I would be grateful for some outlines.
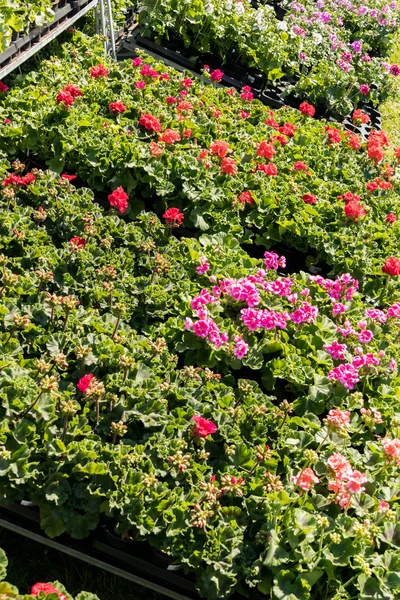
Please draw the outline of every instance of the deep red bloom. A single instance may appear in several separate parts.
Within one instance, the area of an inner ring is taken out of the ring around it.
[[[235,160],[231,158],[223,158],[221,164],[220,169],[220,173],[223,174],[227,174],[233,176],[237,175],[237,169]]]
[[[259,156],[267,158],[269,160],[271,160],[274,154],[276,154],[276,150],[272,144],[266,141],[262,141],[259,145],[256,153],[258,157]]]
[[[109,71],[104,65],[100,64],[95,66],[91,67],[90,72],[90,76],[93,78],[106,77],[109,75]]]
[[[187,139],[190,139],[192,135],[192,129],[185,129],[183,133],[183,137]]]
[[[305,115],[308,115],[312,117],[315,115],[315,110],[314,106],[306,102],[302,102],[299,107],[300,112]]]
[[[198,416],[193,416],[191,421],[194,421],[193,430],[193,435],[196,437],[206,438],[209,435],[211,435],[216,432],[218,428],[215,424],[208,420],[202,417]]]
[[[311,194],[304,194],[302,197],[303,201],[307,204],[315,204],[317,203],[317,199],[315,195]]]
[[[397,218],[395,214],[393,213],[388,213],[386,216],[385,220],[386,222],[391,224],[397,221]]]
[[[239,202],[243,204],[250,204],[248,205],[254,204],[254,199],[250,191],[245,191],[241,193],[238,198]]]
[[[70,93],[73,97],[74,98],[81,96],[82,96],[82,92],[78,86],[73,84],[67,84],[64,88],[65,91]]]
[[[83,393],[85,394],[89,388],[90,384],[93,379],[96,379],[94,375],[90,373],[86,375],[82,377],[81,377],[77,385],[77,389]]]
[[[6,85],[2,82],[0,82],[0,92],[4,92],[4,93],[8,91],[9,89],[7,85]]]
[[[113,101],[115,102],[110,102],[109,105],[110,110],[114,113],[121,113],[127,110],[127,107],[120,101]]]
[[[161,136],[159,136],[159,142],[163,142],[167,144],[168,145],[172,145],[174,142],[182,140],[180,135],[177,131],[167,128]]]
[[[400,260],[393,256],[388,258],[387,258],[384,263],[382,269],[383,273],[385,273],[391,276],[396,276],[400,275]]]
[[[143,126],[144,127],[148,130],[153,131],[157,133],[161,132],[162,127],[160,121],[156,118],[149,114],[144,114],[140,117],[139,121],[139,125]]]
[[[213,81],[217,82],[221,81],[224,75],[224,74],[221,70],[217,69],[210,73],[210,77]]]
[[[181,225],[184,219],[184,214],[180,212],[181,211],[177,208],[172,207],[168,209],[167,209],[165,213],[164,212],[163,217],[166,221],[168,225],[175,226],[175,227]]]
[[[217,141],[211,143],[210,148],[212,154],[216,155],[220,158],[225,158],[228,153],[232,152],[227,142],[220,140],[215,140]]]
[[[79,249],[83,249],[86,245],[86,241],[85,239],[78,236],[75,236],[69,240],[70,245],[75,249],[77,250]]]
[[[50,593],[56,594],[59,596],[60,600],[67,600],[67,597],[65,595],[48,583],[37,583],[32,586],[31,591],[31,595],[36,596],[38,596],[40,592],[44,592],[47,595],[52,594]]]
[[[274,163],[267,163],[269,164],[265,164],[257,165],[257,170],[262,171],[266,174],[265,175],[271,176],[275,176],[278,174],[278,170]]]
[[[66,106],[72,106],[74,103],[74,98],[71,93],[65,90],[61,90],[58,94],[56,98],[57,103],[61,103],[65,105]]]
[[[177,98],[173,96],[167,96],[165,100],[167,104],[174,104],[178,102]]]
[[[77,176],[75,175],[63,174],[62,173],[61,178],[66,180],[71,181],[77,178]]]
[[[108,197],[109,202],[112,207],[116,207],[120,213],[124,213],[128,207],[128,201],[129,197],[126,193],[121,186],[117,187]]]
[[[353,201],[348,203],[344,206],[344,212],[346,216],[350,218],[355,222],[360,218],[365,216],[366,212],[363,207],[359,202]]]

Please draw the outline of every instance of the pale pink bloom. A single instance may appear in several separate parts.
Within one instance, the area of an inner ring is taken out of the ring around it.
[[[291,476],[291,482],[295,485],[306,491],[310,490],[313,485],[319,483],[319,480],[311,468],[305,468],[299,472],[296,476]]]
[[[393,370],[396,370],[397,368],[397,363],[392,357],[389,362],[389,368]]]
[[[367,325],[367,321],[365,320],[360,320],[358,323],[359,330],[360,329],[362,330],[366,329]]]
[[[334,453],[328,458],[327,462],[328,466],[334,471],[337,477],[341,477],[345,473],[351,472],[351,464],[342,454],[338,453]]]
[[[382,440],[382,444],[384,449],[385,454],[390,457],[396,459],[396,461],[400,463],[400,439],[395,438],[393,439],[389,438],[385,438]]]
[[[363,489],[364,485],[367,481],[366,475],[356,470],[349,473],[343,473],[343,479],[346,480],[346,486],[348,490],[351,494],[355,494],[361,492]]]
[[[388,502],[381,500],[379,502],[378,511],[382,513],[384,513],[388,510],[390,506]]]
[[[193,327],[193,321],[188,316],[185,320],[184,324],[184,328],[188,330],[191,330]]]
[[[197,273],[202,274],[206,273],[210,268],[210,266],[205,256],[201,256],[199,260],[200,264],[196,269]]]
[[[331,409],[328,413],[328,415],[325,421],[327,424],[338,428],[342,428],[347,429],[350,425],[350,411],[343,411],[338,408],[336,409]]]

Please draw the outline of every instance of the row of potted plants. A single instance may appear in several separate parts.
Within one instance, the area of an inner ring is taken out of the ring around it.
[[[269,83],[284,82],[283,95],[302,98],[344,117],[362,102],[368,101],[376,105],[385,98],[390,91],[393,78],[400,73],[400,66],[386,63],[396,26],[396,3],[340,2],[334,1],[286,2],[287,12],[283,17],[276,15],[276,7],[261,3],[255,6],[250,0],[231,1],[221,0],[192,0],[182,3],[171,0],[144,0],[138,3],[139,32],[161,43],[172,40],[177,50],[191,56],[198,55],[200,62],[207,63],[219,57],[229,71],[241,79],[243,70],[256,68],[263,73]]]
[[[31,587],[30,594],[23,594],[19,592],[18,588],[8,582],[4,581],[7,574],[8,559],[4,551],[0,547],[0,594],[3,599],[24,600],[74,600],[70,594],[66,590],[64,586],[59,581],[48,583],[37,582]],[[80,592],[75,598],[75,600],[99,600],[96,595],[86,592]]]
[[[32,151],[54,171],[68,169],[101,193],[122,186],[129,197],[120,212],[132,219],[145,207],[153,207],[160,215],[171,204],[183,211],[186,234],[195,235],[202,231],[232,232],[253,256],[262,256],[263,250],[282,244],[298,251],[291,268],[317,267],[337,273],[348,272],[362,281],[363,290],[376,299],[383,293],[387,280],[388,294],[397,293],[399,187],[398,172],[399,148],[388,157],[389,140],[384,132],[373,132],[367,141],[335,124],[315,119],[313,105],[301,103],[298,110],[286,108],[273,112],[254,99],[250,88],[246,87],[239,93],[209,85],[220,73],[205,71],[203,80],[193,79],[144,56],[117,64],[105,59],[101,46],[80,34],[76,34],[73,43],[65,45],[60,56],[44,62],[40,71],[16,78],[11,90],[2,93],[0,140],[10,156]],[[368,116],[358,109],[352,116],[354,127],[369,120]],[[389,258],[393,267],[383,267]]]
[[[251,597],[257,589],[264,597],[285,600],[381,597],[394,600],[400,591],[397,496],[400,449],[397,403],[400,305],[388,297],[376,305],[364,300],[357,279],[346,273],[334,279],[303,273],[288,275],[284,258],[267,250],[261,259],[251,258],[240,246],[235,232],[220,231],[217,224],[197,239],[178,236],[185,215],[171,205],[160,217],[147,210],[125,219],[128,196],[120,186],[99,204],[87,188],[75,188],[76,175],[47,173],[3,160],[1,164],[0,257],[1,264],[0,323],[0,495],[3,502],[29,500],[39,507],[42,526],[51,538],[66,533],[81,539],[103,522],[133,544],[147,541],[195,574],[200,594],[210,599],[228,598],[235,590]]]

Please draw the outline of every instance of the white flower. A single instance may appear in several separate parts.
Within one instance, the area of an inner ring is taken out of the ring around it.
[[[204,6],[204,10],[206,14],[210,15],[214,13],[214,6],[211,2],[207,2]]]
[[[240,2],[236,2],[235,7],[235,11],[238,16],[242,16],[245,12],[245,9],[242,3],[242,2],[238,1]]]
[[[315,32],[313,33],[313,37],[315,44],[320,45],[323,40],[322,34]]]
[[[285,21],[277,21],[277,23],[276,27],[278,31],[287,31],[288,27],[287,22]]]

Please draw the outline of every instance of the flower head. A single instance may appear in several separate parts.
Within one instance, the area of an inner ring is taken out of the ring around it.
[[[384,263],[382,269],[383,273],[387,274],[391,276],[396,276],[400,275],[400,260],[393,256],[392,256],[388,258],[387,258]]]
[[[121,214],[127,210],[128,206],[128,201],[129,197],[120,185],[118,188],[111,193],[108,197],[109,202],[111,207],[116,207]]]
[[[48,583],[37,583],[32,586],[30,594],[31,593],[32,596],[38,596],[40,592],[45,592],[43,593],[47,595],[52,594],[56,594],[59,596],[60,600],[67,600],[67,597],[62,593],[50,584]]]
[[[306,102],[302,102],[299,107],[299,109],[302,114],[307,115],[313,117],[315,114],[315,107],[310,104]]]
[[[177,208],[171,207],[163,214],[163,217],[166,221],[168,225],[175,227],[181,225],[184,219],[184,214],[180,212],[181,211]]]
[[[193,436],[198,437],[205,438],[209,435],[211,435],[216,432],[218,428],[215,424],[208,420],[202,417],[194,415],[191,420],[194,421],[192,432],[193,431]]]
[[[305,468],[299,472],[296,476],[291,476],[291,482],[298,487],[306,491],[309,491],[313,485],[319,483],[319,479],[311,468]]]
[[[108,77],[109,73],[109,69],[107,69],[104,65],[100,64],[95,66],[91,67],[90,72],[90,78]]]
[[[86,375],[82,377],[81,377],[77,385],[77,389],[83,393],[85,394],[87,391],[92,381],[92,380],[96,380],[96,377],[92,374],[94,373],[90,373]]]

